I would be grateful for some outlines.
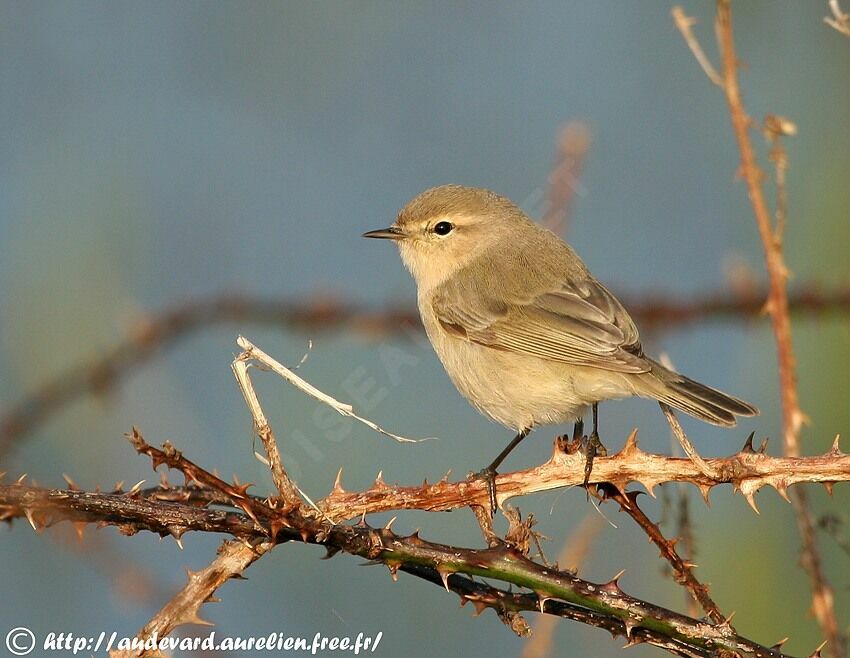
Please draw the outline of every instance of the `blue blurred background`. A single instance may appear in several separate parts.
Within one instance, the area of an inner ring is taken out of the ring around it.
[[[416,3],[2,2],[0,10],[0,407],[7,407],[53,376],[112,347],[149,311],[227,290],[281,298],[325,297],[370,305],[414,301],[414,287],[391,246],[361,240],[362,231],[388,225],[404,202],[426,187],[451,181],[494,188],[538,215],[560,125],[571,118],[587,121],[594,136],[571,219],[569,239],[599,278],[623,296],[667,292],[682,296],[725,289],[730,267],[749,267],[763,279],[761,250],[743,186],[734,180],[738,157],[723,96],[707,80],[670,21],[670,3]],[[21,441],[0,469],[62,487],[64,472],[85,488],[158,479],[121,437],[134,423],[154,445],[169,438],[195,462],[271,491],[266,469],[254,459],[250,419],[228,368],[241,332],[286,363],[295,363],[314,340],[301,375],[393,431],[442,440],[402,446],[338,417],[271,375],[258,374],[261,395],[294,476],[313,499],[326,494],[340,465],[347,489],[365,488],[382,468],[385,479],[409,484],[479,469],[503,447],[510,434],[475,413],[452,387],[429,347],[401,336],[375,340],[334,332],[313,335],[234,323],[193,335],[102,395],[73,403]],[[786,142],[790,159],[787,257],[796,281],[847,282],[850,41],[823,24],[827,2],[736,2],[735,16],[745,102],[755,119],[774,112],[793,119],[800,133]],[[525,645],[488,611],[477,619],[444,591],[404,575],[394,584],[382,568],[361,568],[347,555],[323,563],[315,547],[286,544],[264,558],[202,611],[222,635],[384,633],[378,655],[520,655]],[[0,633],[15,625],[81,634],[115,630],[130,637],[185,580],[185,568],[197,569],[211,561],[220,538],[186,535],[184,551],[147,533],[126,539],[113,529],[87,530],[81,544],[66,527],[35,535],[24,522],[0,529]],[[718,487],[709,510],[691,490],[699,575],[742,634],[768,645],[788,635],[790,653],[809,653],[820,642],[805,577],[797,565],[799,543],[790,507],[769,490],[757,496],[763,513],[754,516],[741,497]],[[730,431],[684,421],[703,455],[725,455],[737,449],[752,429],[778,447],[780,415],[772,333],[763,321],[716,322],[644,337],[649,353],[666,352],[680,370],[756,403],[764,414]],[[813,421],[803,430],[805,452],[823,451],[848,422],[846,375],[850,354],[846,320],[796,320],[802,406]],[[610,505],[602,506],[605,523],[579,573],[600,582],[624,568],[627,592],[683,611],[687,602],[642,534]],[[615,449],[636,426],[647,450],[670,451],[670,435],[656,405],[640,400],[602,405],[603,439]],[[584,516],[597,514],[577,489],[512,501],[538,518],[552,556]],[[472,515],[464,510],[444,515],[402,514],[394,529],[457,545],[481,545]],[[618,656],[623,642],[575,623],[559,623],[554,655]],[[830,539],[823,539],[825,563],[836,586],[839,618],[847,622],[847,557]],[[512,455],[506,469],[546,460],[556,428],[544,428]],[[696,31],[713,59],[712,2],[688,2],[685,10],[703,19]],[[833,499],[813,490],[816,510],[846,510],[847,490],[839,486]],[[653,500],[646,507],[657,518],[666,512]]]

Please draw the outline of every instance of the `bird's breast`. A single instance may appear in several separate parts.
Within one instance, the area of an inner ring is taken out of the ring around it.
[[[518,430],[538,425],[572,421],[593,401],[584,394],[576,378],[581,376],[583,369],[514,352],[497,349],[471,341],[461,332],[450,331],[442,326],[428,298],[420,298],[419,302],[421,318],[428,337],[447,373],[459,392],[481,413],[510,428]]]

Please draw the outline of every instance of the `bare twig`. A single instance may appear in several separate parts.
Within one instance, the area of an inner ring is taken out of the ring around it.
[[[711,469],[710,465],[700,456],[693,445],[688,438],[677,418],[673,409],[665,403],[659,402],[661,408],[674,435],[685,453],[705,475],[713,479],[717,479],[717,473]]]
[[[833,16],[824,17],[824,22],[846,36],[850,36],[850,14],[844,12],[840,6],[839,0],[829,0],[829,6]]]
[[[300,505],[299,489],[287,474],[282,462],[273,431],[263,411],[253,385],[247,372],[248,362],[252,357],[249,350],[236,357],[231,365],[238,384],[254,421],[254,430],[260,438],[264,446],[273,480],[285,504],[292,505]]]
[[[571,206],[580,189],[580,178],[585,158],[592,140],[590,130],[584,122],[572,121],[565,124],[558,134],[556,160],[550,175],[547,188],[547,206],[541,219],[541,223],[554,232],[563,235],[568,227]]]
[[[794,136],[797,131],[796,125],[788,119],[774,115],[766,115],[764,122],[764,130],[765,136],[771,146],[769,158],[775,165],[775,182],[777,194],[775,217],[774,242],[781,246],[783,242],[787,211],[786,173],[788,166],[787,154],[781,140],[782,136]]]
[[[254,360],[279,375],[291,384],[308,395],[332,408],[340,414],[355,419],[377,432],[402,443],[414,443],[433,439],[433,437],[414,439],[408,438],[388,431],[371,421],[356,414],[350,404],[343,403],[324,393],[264,352],[244,337],[240,335],[237,339],[237,343],[244,351],[233,363],[244,362]],[[252,414],[256,413],[253,404],[256,400],[256,394],[254,400],[248,403],[252,410]],[[256,408],[260,404],[256,402]]]
[[[711,82],[719,87],[723,87],[723,79],[704,52],[701,45],[693,33],[692,28],[697,22],[696,18],[687,15],[681,6],[676,5],[671,10],[671,14],[675,25],[682,35],[695,58]]]
[[[743,105],[737,75],[738,64],[732,28],[731,0],[717,0],[716,33],[722,60],[722,84],[741,157],[741,174],[745,182],[763,247],[769,282],[767,309],[771,317],[776,342],[783,415],[783,442],[785,454],[792,457],[800,455],[799,439],[801,427],[805,417],[799,406],[787,289],[788,270],[782,254],[782,240],[785,218],[784,179],[784,158],[779,172],[782,178],[778,208],[780,223],[776,228],[771,224],[770,215],[763,191],[762,176],[750,139],[751,120]],[[844,638],[838,626],[833,603],[833,592],[823,573],[815,540],[812,517],[804,490],[792,490],[792,503],[803,543],[802,562],[811,582],[814,613],[820,626],[827,638],[831,655],[837,658],[844,655]]]
[[[136,635],[141,644],[150,638],[161,639],[169,634],[178,626],[189,624],[212,625],[200,617],[199,612],[202,605],[210,600],[217,589],[229,579],[241,576],[242,572],[261,556],[273,547],[273,543],[266,541],[259,541],[251,544],[240,541],[225,541],[219,548],[217,557],[206,567],[196,572],[187,571],[189,579],[184,586]],[[136,649],[110,651],[110,658],[143,658],[163,655],[157,650]]]
[[[637,495],[641,492],[625,492],[615,487],[604,487],[606,494],[619,503],[621,510],[629,515],[659,549],[663,558],[669,563],[672,568],[676,582],[686,588],[693,598],[703,609],[707,615],[715,624],[728,626],[728,622],[710,596],[706,585],[702,584],[695,576],[693,572],[694,565],[680,557],[676,549],[677,540],[667,540],[663,535],[660,529],[640,508],[637,503]]]

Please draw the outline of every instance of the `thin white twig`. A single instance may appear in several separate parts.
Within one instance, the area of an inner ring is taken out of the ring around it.
[[[710,466],[698,453],[686,435],[677,418],[672,408],[663,402],[658,402],[665,415],[673,433],[677,438],[685,453],[703,474],[708,477],[716,480],[719,476],[715,469]]]
[[[239,358],[245,360],[252,359],[279,375],[291,384],[313,398],[329,406],[342,415],[350,417],[362,423],[376,431],[399,442],[406,443],[417,443],[423,441],[435,439],[437,437],[428,437],[416,439],[408,438],[388,431],[371,421],[356,414],[352,405],[341,402],[316,388],[257,347],[247,339],[240,335],[237,339],[237,344],[245,351]]]
[[[846,36],[850,36],[850,14],[844,12],[839,5],[839,0],[829,0],[829,7],[833,14],[833,17],[828,16],[824,18],[824,22],[833,28]]]
[[[672,8],[671,13],[672,17],[677,28],[682,35],[697,61],[711,82],[719,87],[723,87],[724,82],[722,77],[710,61],[692,31],[691,27],[697,23],[696,18],[688,16],[684,11],[682,7],[677,5]]]

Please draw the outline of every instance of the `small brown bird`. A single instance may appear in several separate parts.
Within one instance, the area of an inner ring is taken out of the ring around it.
[[[594,410],[585,482],[589,476],[594,450],[598,447],[597,402],[636,395],[654,399],[715,425],[735,426],[737,416],[752,416],[759,412],[754,406],[668,369],[643,353],[636,326],[619,301],[593,276],[571,247],[550,231],[532,221],[510,200],[485,189],[447,185],[424,191],[401,210],[391,227],[365,233],[363,237],[391,239],[398,245],[402,260],[417,284],[419,313],[431,343],[457,389],[480,412],[517,432],[516,437],[482,474],[488,478],[493,503],[495,470],[515,446],[537,425],[575,421],[579,429],[588,405]]]

